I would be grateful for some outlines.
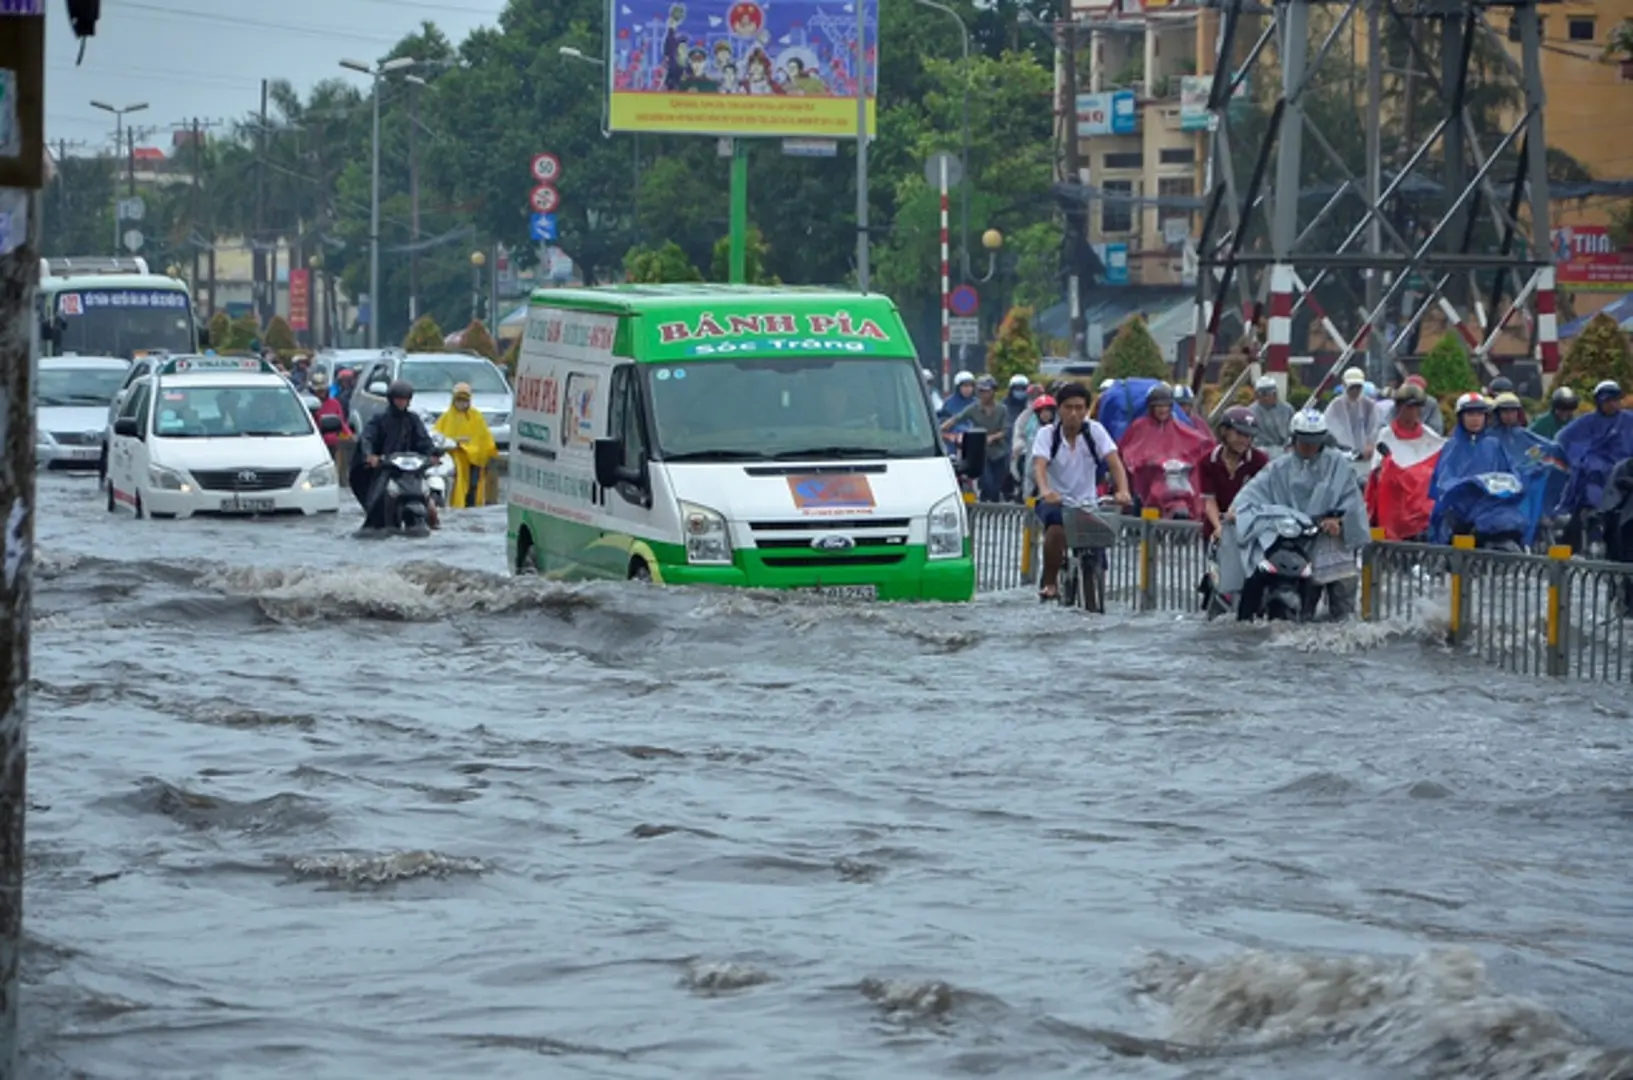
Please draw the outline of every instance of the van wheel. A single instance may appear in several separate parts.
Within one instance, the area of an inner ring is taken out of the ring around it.
[[[538,576],[538,566],[535,552],[536,548],[528,531],[523,530],[518,539],[516,563],[514,570],[518,576]]]
[[[106,484],[107,491],[106,506],[107,511],[111,513],[116,511],[117,505],[114,492],[114,488],[110,480]]]
[[[145,515],[145,508],[138,491],[135,496],[134,509],[134,514],[137,519],[142,519]]]
[[[631,560],[628,576],[629,580],[643,582],[651,582],[653,578],[650,566],[643,558],[637,557]]]

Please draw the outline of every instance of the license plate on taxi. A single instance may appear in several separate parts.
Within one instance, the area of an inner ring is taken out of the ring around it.
[[[273,498],[249,498],[235,497],[221,500],[220,511],[226,513],[271,513],[275,508],[276,504]]]
[[[877,600],[877,585],[844,585],[842,586],[817,586],[805,587],[799,590],[807,594],[842,600]]]

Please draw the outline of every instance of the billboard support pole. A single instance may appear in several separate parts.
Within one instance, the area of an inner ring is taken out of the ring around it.
[[[856,15],[856,66],[855,70],[857,122],[856,127],[857,150],[856,215],[857,226],[857,250],[856,255],[858,287],[862,293],[868,293],[870,284],[869,251],[867,100],[867,74],[865,38],[867,4],[862,0],[857,0],[854,4]]]
[[[731,284],[745,284],[746,278],[748,177],[747,162],[747,142],[741,137],[733,137],[732,143],[731,169],[730,173],[729,280]]]

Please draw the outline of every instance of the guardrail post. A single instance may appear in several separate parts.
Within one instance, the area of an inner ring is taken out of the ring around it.
[[[1020,557],[1021,583],[1025,585],[1034,584],[1036,577],[1036,569],[1034,562],[1037,539],[1035,506],[1036,498],[1025,499],[1026,516],[1023,522],[1021,559]]]
[[[1475,538],[1471,535],[1454,535],[1452,539],[1453,554],[1450,558],[1450,621],[1448,632],[1448,644],[1455,646],[1461,644],[1466,634],[1470,604],[1469,592],[1465,578],[1469,557],[1461,553],[1471,552],[1475,547]]]
[[[1551,561],[1547,571],[1546,626],[1546,672],[1551,676],[1566,676],[1569,672],[1568,642],[1569,638],[1569,592],[1564,588],[1567,564],[1573,550],[1564,544],[1549,547],[1548,556]]]
[[[1359,604],[1359,614],[1362,621],[1374,621],[1376,617],[1375,578],[1376,573],[1375,558],[1377,544],[1385,542],[1386,538],[1385,529],[1373,527],[1370,531],[1371,542],[1362,549],[1362,563]]]
[[[1144,508],[1141,512],[1141,525],[1138,563],[1140,610],[1149,611],[1156,609],[1157,592],[1154,562],[1155,524],[1160,518],[1160,512],[1155,508]]]

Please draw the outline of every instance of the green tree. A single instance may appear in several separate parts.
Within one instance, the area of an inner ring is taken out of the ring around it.
[[[258,321],[253,313],[246,313],[232,320],[228,334],[226,346],[217,351],[244,353],[255,349],[261,345],[261,329]]]
[[[1032,382],[1041,367],[1042,355],[1032,325],[1033,309],[1018,305],[1007,312],[987,350],[987,370],[1003,387],[1016,374],[1024,375]]]
[[[1449,402],[1461,393],[1479,390],[1479,385],[1462,338],[1456,331],[1449,330],[1442,335],[1422,361],[1419,372],[1427,384],[1427,393],[1443,402]]]
[[[626,254],[624,264],[628,280],[634,283],[651,284],[700,282],[705,279],[677,243],[669,241],[657,248],[635,247]]]
[[[280,315],[274,315],[267,325],[265,335],[265,345],[283,355],[295,351],[298,347],[298,342],[286,319]]]
[[[770,250],[758,226],[749,226],[745,248],[745,279],[747,284],[764,285],[777,285],[782,283],[775,276],[766,272],[765,265]],[[728,282],[730,277],[730,235],[718,238],[714,245],[711,262],[711,280],[718,282]]]
[[[402,348],[407,352],[441,352],[445,350],[445,335],[432,316],[428,314],[421,316],[414,322],[402,343]]]
[[[473,319],[462,332],[460,343],[462,349],[474,352],[491,360],[497,360],[499,356],[497,345],[484,323],[478,319]]]
[[[1569,385],[1584,400],[1591,400],[1593,389],[1601,381],[1614,380],[1625,389],[1633,389],[1633,357],[1630,353],[1628,337],[1611,317],[1599,313],[1591,320],[1572,344],[1559,369],[1556,385]]]
[[[1111,344],[1107,348],[1096,371],[1097,379],[1149,378],[1165,380],[1171,377],[1170,365],[1163,359],[1160,350],[1151,336],[1144,318],[1136,315],[1124,322]]]
[[[208,324],[209,346],[218,351],[228,349],[232,334],[232,320],[224,310],[217,310],[211,317]]]

